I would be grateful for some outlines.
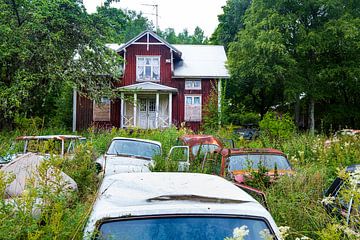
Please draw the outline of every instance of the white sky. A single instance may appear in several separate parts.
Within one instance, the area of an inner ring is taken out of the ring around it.
[[[174,28],[177,33],[181,32],[185,27],[192,34],[196,26],[198,26],[204,30],[206,36],[211,36],[218,24],[217,16],[223,12],[221,7],[226,4],[226,0],[120,0],[120,3],[114,3],[113,6],[125,9],[134,10],[138,12],[143,12],[145,16],[155,24],[155,16],[145,13],[150,13],[155,14],[155,8],[150,6],[144,6],[141,4],[157,4],[159,13],[159,26],[161,30],[169,27]],[[96,6],[100,5],[104,0],[83,0],[85,6],[90,14],[91,13],[96,11]]]

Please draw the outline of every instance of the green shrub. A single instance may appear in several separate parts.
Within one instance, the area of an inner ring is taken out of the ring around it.
[[[273,142],[277,143],[282,140],[291,138],[295,130],[295,125],[292,118],[287,114],[277,115],[276,113],[272,112],[267,112],[264,117],[259,123],[260,129],[261,131],[261,135],[269,138],[271,142]]]

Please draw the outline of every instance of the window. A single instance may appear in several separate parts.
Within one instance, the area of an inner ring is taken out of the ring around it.
[[[149,56],[147,57],[137,57],[137,69],[136,76],[138,81],[160,81],[160,56]]]
[[[110,110],[111,102],[109,98],[107,97],[101,97],[101,99],[99,103],[93,102],[93,121],[110,121]]]
[[[201,104],[201,95],[185,95],[185,121],[194,121],[198,122],[201,121],[201,113],[202,109]]]
[[[185,80],[185,90],[201,90],[201,80]]]

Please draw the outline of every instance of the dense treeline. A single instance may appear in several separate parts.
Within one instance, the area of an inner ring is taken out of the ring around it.
[[[238,112],[249,111],[260,113],[262,117],[268,110],[275,109],[279,111],[292,111],[299,126],[313,129],[316,121],[317,128],[360,127],[360,98],[358,92],[360,88],[359,76],[360,68],[358,61],[360,54],[360,2],[356,0],[349,1],[339,0],[319,0],[301,1],[279,0],[228,0],[223,14],[219,16],[220,24],[211,38],[212,42],[224,44],[228,48],[229,68],[232,76],[227,89],[232,105]]]

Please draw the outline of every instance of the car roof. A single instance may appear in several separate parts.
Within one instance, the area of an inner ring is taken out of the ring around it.
[[[74,135],[44,135],[40,136],[20,136],[15,139],[18,140],[58,140],[75,139],[79,139],[83,138],[82,136]]]
[[[222,145],[221,141],[217,138],[211,135],[192,135],[188,134],[190,135],[184,135],[179,138],[182,141],[187,145],[192,146],[198,144],[213,144],[217,145],[222,146]]]
[[[86,234],[93,232],[99,221],[122,217],[170,215],[204,214],[214,215],[218,214],[237,215],[263,218],[267,220],[276,233],[278,233],[276,225],[269,212],[260,204],[247,193],[230,182],[218,176],[197,173],[159,172],[150,172],[148,173],[122,173],[105,177],[99,191],[99,194],[85,230]],[[179,196],[179,199],[172,198],[164,201],[157,198],[161,197],[166,198],[170,196]],[[180,198],[185,195],[188,198]]]
[[[270,148],[233,148],[228,150],[230,150],[230,155],[245,154],[267,154],[282,155],[286,156],[285,155],[282,151],[276,149]]]
[[[158,141],[151,140],[145,139],[134,138],[122,137],[114,137],[112,140],[112,141],[117,140],[127,140],[138,141],[150,143],[158,145],[161,147],[161,143]]]

